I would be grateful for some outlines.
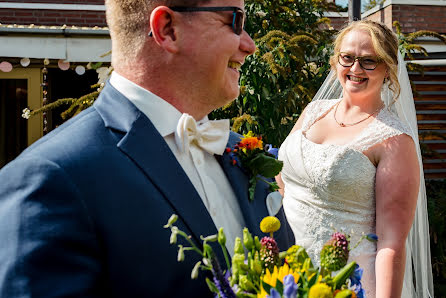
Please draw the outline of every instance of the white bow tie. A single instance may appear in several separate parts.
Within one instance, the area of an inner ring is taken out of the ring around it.
[[[175,140],[179,150],[185,152],[189,151],[190,145],[194,144],[204,150],[211,154],[215,154],[222,155],[226,147],[229,137],[229,119],[208,121],[197,125],[197,123],[193,117],[187,114],[183,114],[179,120],[175,134]]]

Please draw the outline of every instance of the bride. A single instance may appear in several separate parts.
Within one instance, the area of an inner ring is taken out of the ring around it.
[[[376,233],[379,239],[377,243],[364,241],[350,253],[349,261],[355,260],[364,270],[362,282],[367,297],[433,297],[425,192],[413,99],[404,62],[398,55],[398,41],[392,31],[382,24],[366,20],[352,23],[339,33],[334,43],[334,54],[331,58],[332,73],[321,88],[315,98],[305,109],[290,134],[281,146],[279,157],[285,163],[281,174],[276,178],[281,189],[285,213],[295,236],[296,243],[305,247],[314,261],[319,265],[319,252],[332,233],[334,228],[350,234],[352,245],[364,234]]]

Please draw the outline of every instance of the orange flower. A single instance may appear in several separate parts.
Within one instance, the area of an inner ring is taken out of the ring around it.
[[[256,137],[244,137],[239,143],[239,147],[244,149],[251,150],[258,149],[262,149],[263,147],[263,141],[260,139]]]

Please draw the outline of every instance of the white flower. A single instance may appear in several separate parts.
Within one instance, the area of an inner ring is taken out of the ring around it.
[[[31,114],[31,110],[27,108],[26,108],[24,109],[23,109],[22,113],[22,117],[26,119],[29,119],[31,115],[30,112]]]

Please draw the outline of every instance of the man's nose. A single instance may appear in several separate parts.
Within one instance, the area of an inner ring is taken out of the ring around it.
[[[255,44],[253,40],[248,33],[244,30],[243,30],[241,34],[240,41],[240,50],[246,53],[249,55],[253,54],[255,52],[256,48]]]

